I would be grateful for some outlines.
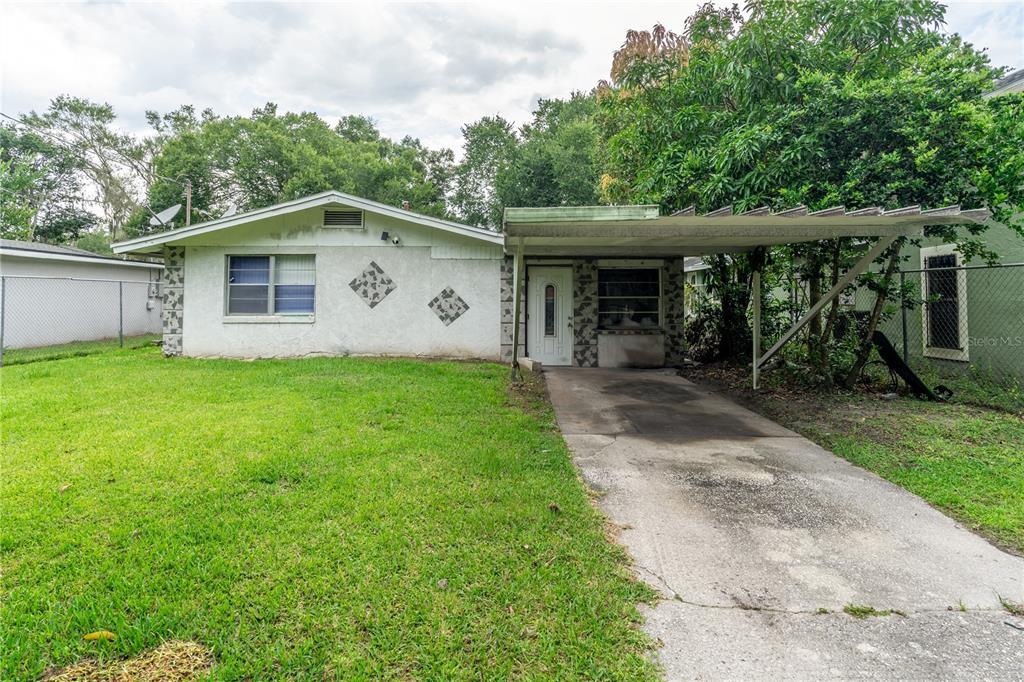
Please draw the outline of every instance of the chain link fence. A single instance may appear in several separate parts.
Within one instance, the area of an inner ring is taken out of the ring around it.
[[[1024,381],[1024,263],[990,266],[954,266],[902,271],[899,276],[905,305],[878,326],[913,369],[945,376],[954,376],[972,372],[999,381]]]
[[[5,365],[86,354],[115,347],[136,347],[157,341],[161,328],[161,302],[158,282],[19,276],[2,276],[0,280],[0,362]]]

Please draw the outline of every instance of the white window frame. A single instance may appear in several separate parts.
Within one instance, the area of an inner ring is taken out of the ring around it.
[[[316,263],[317,259],[315,254],[304,253],[269,254],[263,253],[233,253],[225,255],[224,264],[224,318],[235,318],[239,319],[250,318],[273,318],[280,317],[300,319],[311,319],[315,316],[317,303]],[[234,313],[230,311],[231,261],[232,257],[251,257],[256,258],[265,257],[269,259],[269,274],[267,311],[258,313],[252,312],[242,312]],[[276,269],[276,257],[304,256],[313,258],[313,310],[309,312],[277,312],[275,307]]]
[[[969,362],[969,343],[967,285],[966,270],[958,269],[956,273],[959,349],[940,348],[929,345],[930,329],[930,306],[926,304],[921,305],[922,317],[922,348],[924,356],[933,358],[965,362]],[[920,249],[921,278],[921,287],[922,299],[926,301],[929,296],[927,259],[934,256],[954,255],[956,267],[960,269],[964,265],[962,255],[957,251],[955,244],[944,244],[939,246],[924,247]]]

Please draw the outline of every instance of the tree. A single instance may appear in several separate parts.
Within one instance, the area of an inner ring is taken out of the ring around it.
[[[41,177],[41,173],[22,160],[7,158],[0,158],[0,237],[8,239],[30,240],[32,236],[32,227],[38,208],[28,199],[28,194]]]
[[[75,247],[101,255],[113,255],[109,239],[103,232],[90,232],[83,235],[75,241]]]
[[[98,211],[112,239],[119,235],[128,219],[139,207],[148,182],[145,153],[148,147],[139,143],[131,136],[113,129],[116,118],[111,105],[95,103],[83,98],[62,95],[52,100],[47,110],[41,113],[31,112],[22,117],[23,124],[40,135],[62,158],[61,171],[75,174],[80,190],[91,190],[93,208]],[[89,224],[83,212],[65,207],[56,210],[55,229],[64,233]]]
[[[593,96],[576,92],[567,99],[540,99],[532,123],[522,126],[519,135],[521,141],[512,154],[508,164],[499,171],[495,182],[497,200],[501,206],[576,206],[597,204],[599,199],[598,191],[600,168],[600,131],[595,121],[596,103]]]
[[[97,223],[97,217],[87,210],[83,196],[83,177],[77,154],[24,126],[0,125],[0,234],[5,238],[56,243],[64,243],[74,239]]]
[[[164,115],[149,113],[150,124],[163,140],[152,160],[156,178],[149,191],[149,205],[157,209],[179,202],[184,181],[192,184],[193,223],[222,214],[231,204],[244,211],[331,189],[335,189],[397,206],[408,200],[413,210],[441,217],[448,215],[445,199],[454,158],[449,150],[430,150],[410,136],[398,142],[383,137],[368,117],[346,116],[333,127],[313,112],[279,113],[276,104],[270,103],[246,116],[221,117],[208,110],[197,116],[191,107],[184,107]],[[138,232],[149,231],[148,213],[139,212],[133,220],[132,229]]]
[[[595,119],[597,107],[594,95],[575,92],[566,99],[539,99],[532,121],[515,130],[509,122],[499,116],[487,117],[464,127],[464,158],[455,171],[453,205],[456,213],[466,222],[500,229],[503,210],[505,206],[577,206],[598,204],[600,170],[602,163],[601,133]]]
[[[938,34],[944,8],[929,0],[902,3],[756,0],[748,3],[746,20],[735,6],[723,10],[707,4],[688,20],[683,35],[687,57],[683,65],[676,51],[621,65],[599,92],[602,128],[610,160],[601,184],[604,200],[660,203],[668,211],[691,205],[709,211],[731,203],[738,212],[765,205],[779,210],[803,203],[813,210],[835,205],[896,207],[907,204],[989,206],[1009,225],[1019,224],[1010,216],[1024,204],[1019,151],[1024,142],[1014,118],[1021,114],[1019,97],[998,103],[981,97],[1001,72],[989,66],[987,58],[957,37]],[[736,358],[743,352],[736,342],[750,334],[746,318],[750,271],[759,264],[743,256],[713,262],[713,284],[722,296],[721,355]],[[835,321],[835,305],[809,336],[809,361],[827,381],[838,371],[847,385],[858,376],[869,351],[867,341],[893,288],[893,278],[883,276],[899,258],[900,243],[883,255],[884,273],[863,279],[879,296],[849,367],[832,368],[824,349]],[[799,262],[812,301],[847,266],[856,246],[846,239],[779,250],[766,254],[769,263]],[[925,233],[955,242],[966,255],[985,254],[981,225],[962,230],[936,225]]]
[[[451,199],[454,210],[463,221],[471,224],[496,228],[501,224],[501,206],[497,196],[496,185],[498,175],[508,167],[518,142],[512,123],[497,115],[484,117],[474,123],[462,126],[463,144],[463,159],[456,169],[454,175],[454,191]]]

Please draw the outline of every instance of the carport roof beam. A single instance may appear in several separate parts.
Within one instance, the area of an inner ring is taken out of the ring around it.
[[[876,207],[849,210],[841,206],[810,213],[802,206],[775,213],[763,207],[735,215],[730,206],[701,215],[691,208],[662,217],[656,205],[634,206],[557,207],[549,208],[506,208],[503,216],[507,251],[510,238],[521,238],[526,255],[635,255],[639,256],[696,255],[743,252],[758,247],[849,237],[883,237],[920,236],[925,225],[983,223],[991,213],[985,209],[962,210],[958,205],[926,210],[914,205],[886,211]]]

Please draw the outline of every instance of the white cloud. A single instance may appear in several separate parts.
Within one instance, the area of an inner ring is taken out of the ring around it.
[[[958,33],[977,48],[985,48],[994,66],[1006,66],[1016,69],[1024,68],[1024,0],[986,1],[964,1],[950,3],[946,18],[948,31]]]
[[[572,90],[587,90],[607,74],[612,52],[620,45],[628,28],[648,28],[658,21],[678,30],[699,1],[669,3],[412,5],[404,4],[271,3],[227,4],[174,3],[66,4],[4,4],[0,10],[0,109],[6,114],[44,108],[56,94],[70,93],[112,103],[126,127],[142,130],[145,109],[166,111],[186,103],[225,114],[244,114],[272,100],[285,110],[313,110],[330,119],[353,112],[371,116],[392,138],[410,134],[433,146],[459,147],[461,125],[495,112],[520,123],[527,120],[538,97],[564,96]],[[949,27],[979,46],[989,46],[994,63],[1024,67],[1024,0],[1013,2],[950,2]]]

